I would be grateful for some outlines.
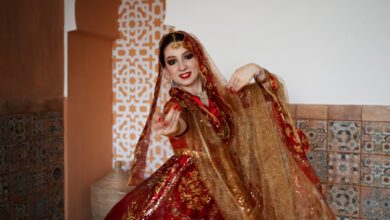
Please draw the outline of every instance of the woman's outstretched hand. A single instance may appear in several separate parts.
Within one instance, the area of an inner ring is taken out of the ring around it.
[[[250,82],[250,81],[254,76],[254,75],[259,73],[262,69],[261,67],[253,63],[251,63],[241,67],[236,70],[230,79],[228,83],[227,88],[231,90],[236,92],[240,90]]]
[[[166,135],[164,136],[177,135],[183,133],[186,128],[187,125],[186,125],[185,121],[180,118],[180,110],[178,109],[178,105],[174,105],[168,112],[167,114],[157,113],[154,115],[152,123],[152,128],[156,133],[157,131],[157,135]]]

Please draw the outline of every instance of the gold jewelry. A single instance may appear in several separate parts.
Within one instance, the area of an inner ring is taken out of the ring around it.
[[[197,94],[197,95],[202,103],[207,106],[209,105],[207,93],[206,91],[202,90],[201,92]]]
[[[171,48],[175,50],[180,48],[182,46],[182,42],[181,41],[177,41],[176,39],[176,35],[174,34],[172,34],[173,41],[171,47]]]

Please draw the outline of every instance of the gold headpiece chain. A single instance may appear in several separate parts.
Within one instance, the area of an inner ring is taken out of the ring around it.
[[[181,41],[177,41],[176,39],[176,35],[174,34],[172,34],[173,41],[171,47],[171,48],[177,50],[175,49],[179,49],[182,45]]]

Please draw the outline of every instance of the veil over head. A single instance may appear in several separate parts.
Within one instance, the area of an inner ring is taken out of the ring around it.
[[[224,93],[223,87],[226,83],[226,81],[222,75],[218,71],[205,49],[197,38],[191,34],[183,31],[174,31],[163,36],[159,43],[159,57],[161,54],[161,45],[168,36],[176,34],[182,34],[184,37],[183,42],[183,46],[190,51],[193,52],[199,63],[199,68],[201,72],[202,82],[203,86],[211,97],[220,97],[219,93]],[[134,159],[131,165],[130,170],[129,185],[136,185],[142,182],[145,174],[147,154],[151,140],[152,135],[151,126],[154,113],[155,114],[163,78],[163,65],[160,58],[159,60],[158,67],[158,73],[154,90],[153,97],[148,117],[142,132],[137,142],[134,154]],[[225,104],[225,110],[230,111],[228,107]]]

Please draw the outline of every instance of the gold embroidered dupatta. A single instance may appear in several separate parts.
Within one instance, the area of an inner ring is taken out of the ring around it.
[[[184,45],[196,55],[202,72],[204,86],[209,96],[218,106],[220,111],[223,115],[223,119],[220,123],[221,129],[217,129],[210,121],[210,115],[188,99],[183,91],[172,89],[171,96],[182,106],[183,112],[182,117],[188,122],[188,131],[180,137],[185,139],[186,149],[180,153],[191,156],[202,179],[217,204],[219,210],[226,219],[335,219],[318,188],[319,183],[304,157],[305,149],[304,141],[295,128],[288,112],[282,84],[272,74],[268,73],[268,81],[247,86],[238,94],[233,95],[224,89],[224,80],[198,40],[185,32],[179,32],[185,34]],[[149,142],[142,141],[142,135],[139,142],[143,143],[143,151],[136,150],[136,160],[133,166],[130,182],[134,179],[134,174],[140,174],[139,170],[135,169],[141,162]]]

